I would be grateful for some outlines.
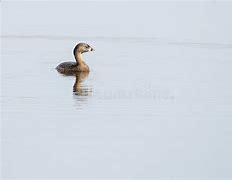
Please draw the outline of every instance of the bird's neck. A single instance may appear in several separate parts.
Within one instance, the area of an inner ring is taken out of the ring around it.
[[[78,66],[81,65],[79,66],[85,65],[85,63],[80,52],[76,53],[75,56],[76,62]]]

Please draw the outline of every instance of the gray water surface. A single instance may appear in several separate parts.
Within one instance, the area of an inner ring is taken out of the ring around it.
[[[232,87],[231,83],[232,51],[232,43],[223,42],[217,39],[214,43],[206,41],[188,41],[157,38],[125,36],[97,36],[57,35],[32,35],[39,31],[32,28],[31,35],[20,33],[13,35],[8,34],[2,36],[1,87],[2,112],[1,125],[2,179],[87,179],[120,179],[124,178],[139,179],[232,179],[232,174],[232,121]],[[60,62],[73,60],[72,50],[76,43],[82,41],[87,42],[97,50],[83,56],[91,70],[89,74],[82,74],[78,77],[61,75],[54,69]]]

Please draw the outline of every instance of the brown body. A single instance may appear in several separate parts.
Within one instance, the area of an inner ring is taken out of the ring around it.
[[[64,62],[60,64],[56,67],[57,71],[64,74],[75,74],[77,72],[89,72],[89,68],[87,64],[84,61],[82,57],[82,53],[89,52],[89,51],[93,51],[93,48],[88,45],[89,44],[84,43],[80,43],[78,44],[77,44],[73,51],[73,52],[76,62]]]
[[[79,65],[75,62],[64,62],[60,64],[56,67],[56,69],[59,73],[66,74],[75,74],[77,72],[89,72],[89,68],[87,64],[85,63],[84,63],[81,65]]]

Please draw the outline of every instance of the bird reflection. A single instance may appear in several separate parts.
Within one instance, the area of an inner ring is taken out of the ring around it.
[[[92,89],[90,87],[86,86],[85,86],[82,84],[87,77],[88,77],[89,73],[90,72],[77,72],[74,74],[76,78],[75,81],[74,85],[73,86],[73,91],[75,95],[82,96],[88,96],[92,94]]]
[[[88,97],[92,95],[92,88],[85,84],[84,83],[89,74],[89,72],[76,72],[74,73],[60,73],[63,74],[65,76],[75,76],[75,81],[73,87],[73,98],[75,101],[75,105],[78,109],[82,109],[83,108],[87,105],[89,97],[88,99]]]
[[[75,82],[73,86],[73,97],[75,101],[75,105],[78,109],[82,109],[82,108],[86,107],[86,106],[88,102],[88,97],[92,95],[92,88],[88,86],[83,84],[86,78],[88,77],[89,73],[90,72],[77,72],[73,75],[75,75]]]
[[[73,72],[71,73],[62,73],[63,75],[68,76],[75,76],[75,82],[73,86],[73,91],[74,95],[81,96],[88,96],[92,95],[92,88],[85,85],[83,85],[84,80],[88,77],[89,73],[90,72]]]

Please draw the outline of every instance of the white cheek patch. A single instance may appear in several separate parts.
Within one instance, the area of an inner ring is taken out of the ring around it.
[[[91,47],[87,49],[89,50],[87,51],[91,51]]]

